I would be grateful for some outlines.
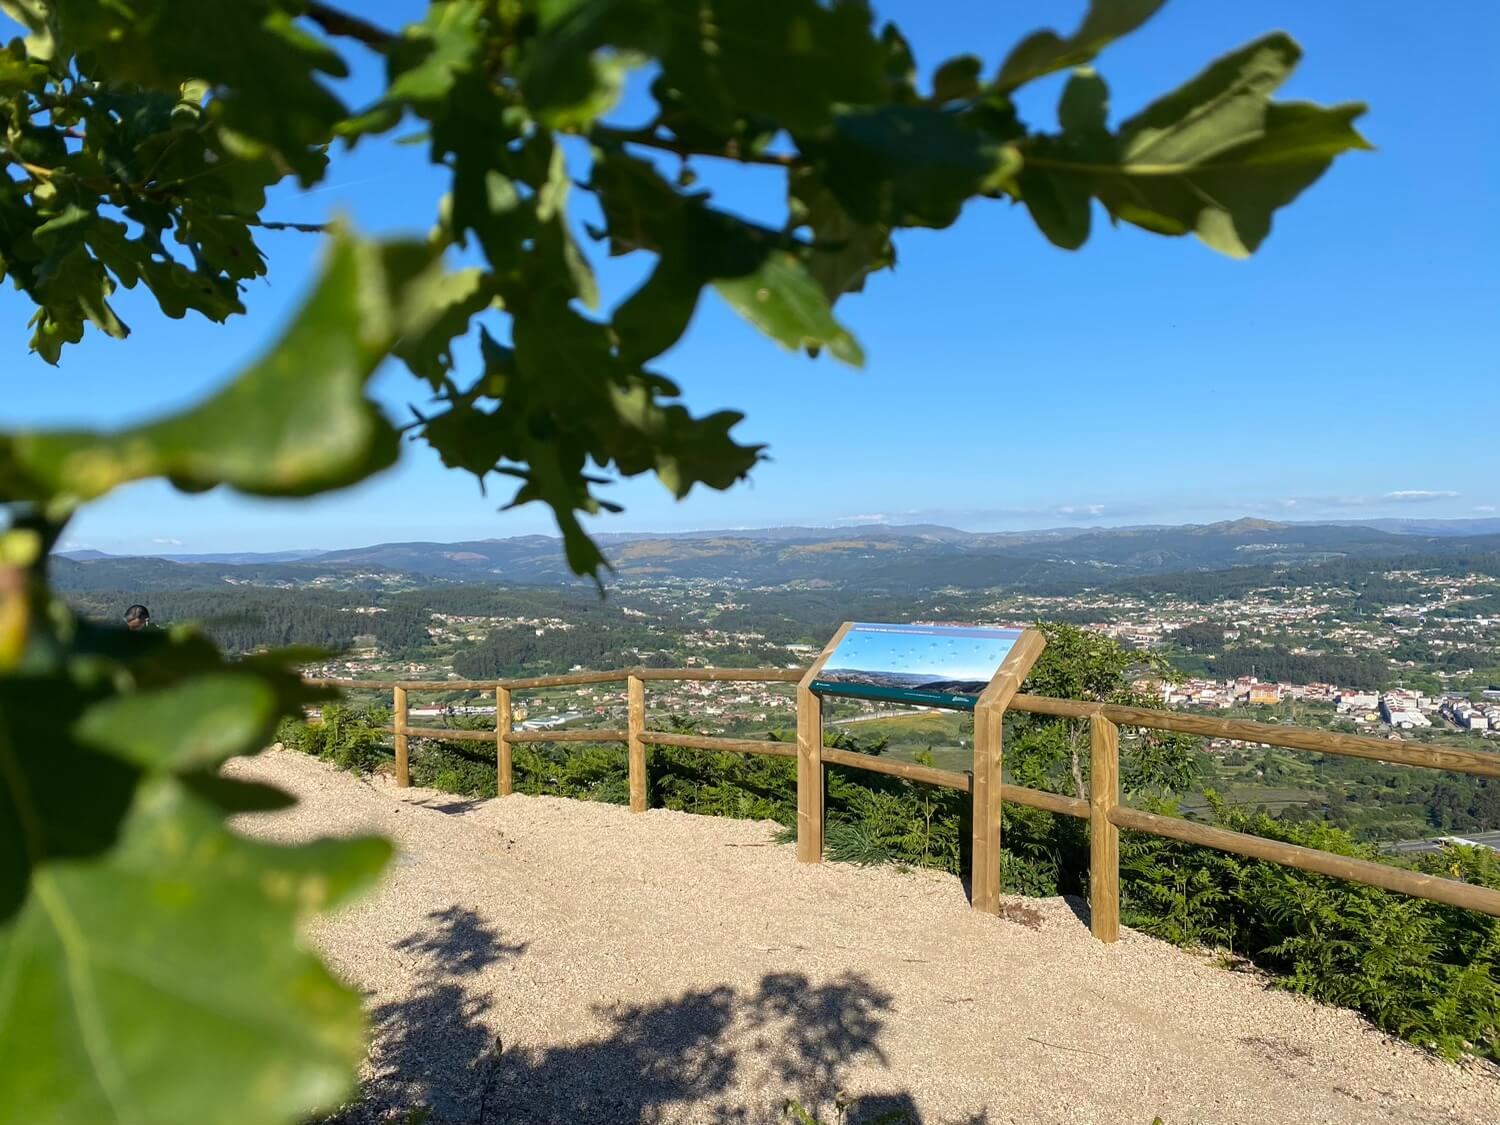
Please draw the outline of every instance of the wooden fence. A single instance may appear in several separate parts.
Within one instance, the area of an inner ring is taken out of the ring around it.
[[[1500,891],[1405,869],[1138,810],[1120,803],[1119,734],[1120,726],[1231,739],[1500,779],[1500,754],[1445,747],[1415,746],[1383,739],[1151,709],[1014,694],[1003,705],[1020,711],[1087,721],[1091,735],[1091,792],[1088,800],[1002,783],[998,725],[975,743],[975,770],[956,772],[823,746],[821,700],[808,690],[804,669],[628,669],[492,681],[310,681],[328,687],[393,691],[393,726],[397,785],[409,785],[409,738],[484,741],[495,745],[499,795],[512,793],[511,747],[532,742],[618,742],[627,745],[630,810],[646,810],[646,747],[654,745],[798,759],[798,858],[807,863],[821,860],[824,768],[829,765],[874,772],[969,793],[975,804],[975,855],[993,870],[971,880],[975,909],[999,913],[999,801],[1007,801],[1089,821],[1091,845],[1090,892],[1091,930],[1100,941],[1116,941],[1119,923],[1119,830],[1129,829],[1366,884],[1500,917]],[[688,735],[650,730],[646,722],[645,684],[655,681],[774,682],[797,684],[798,743]],[[515,730],[511,700],[513,691],[618,682],[626,683],[627,725],[626,729]],[[497,717],[493,731],[411,726],[407,701],[409,691],[494,691]]]

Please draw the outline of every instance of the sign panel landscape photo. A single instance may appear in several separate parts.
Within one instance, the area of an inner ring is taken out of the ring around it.
[[[854,622],[810,685],[815,692],[915,704],[970,709],[1020,637],[1023,629],[933,624],[887,624]]]

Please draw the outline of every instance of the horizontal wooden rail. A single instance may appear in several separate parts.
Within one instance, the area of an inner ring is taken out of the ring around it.
[[[1087,800],[1052,793],[1040,790],[1002,783],[1001,790],[1002,801],[1009,801],[1050,812],[1085,819],[1089,818],[1089,804]]]
[[[641,736],[644,743],[678,748],[758,754],[772,756],[797,757],[796,743],[790,743],[762,740],[737,739],[648,731],[643,731]]]
[[[458,691],[487,692],[494,686],[492,681],[465,680],[417,681],[402,680],[394,682],[399,686],[409,691],[453,690]]]
[[[623,682],[631,672],[626,669],[598,672],[584,671],[561,674],[500,680],[493,682],[491,686],[499,685],[514,690],[588,685],[612,682]]]
[[[375,728],[385,733],[398,734],[427,739],[457,741],[475,741],[494,742],[494,732],[489,730],[477,730],[405,726],[398,731],[395,727]]]
[[[1012,709],[1055,716],[1087,719],[1099,716],[1121,725],[1237,740],[1427,768],[1445,769],[1485,777],[1500,778],[1500,753],[1423,745],[1418,746],[1367,736],[1284,726],[1247,720],[1221,719],[1185,713],[1017,694],[1011,702]]]
[[[394,726],[379,728],[396,736],[397,784],[408,784],[407,738],[495,742],[499,793],[511,793],[510,746],[527,743],[625,743],[629,748],[632,811],[642,811],[647,805],[646,745],[796,758],[799,763],[799,859],[805,839],[821,841],[822,782],[815,782],[817,833],[802,833],[805,771],[830,765],[862,770],[974,794],[974,775],[820,745],[822,723],[801,668],[637,668],[496,680],[388,681],[312,679],[309,685],[394,692]],[[1500,917],[1500,891],[1373,861],[1358,859],[1136,809],[1118,803],[1118,725],[1235,740],[1500,779],[1500,754],[1180,712],[1016,694],[1007,705],[1018,711],[1089,721],[1092,731],[1093,790],[1089,800],[1000,783],[1000,800],[1091,821],[1090,906],[1094,933],[1105,941],[1114,940],[1118,928],[1119,884],[1117,829],[1131,829]],[[644,682],[799,683],[798,743],[645,731]],[[626,684],[628,729],[513,730],[510,691],[611,683]],[[407,691],[494,691],[496,698],[495,729],[481,730],[407,726]]]
[[[823,762],[902,778],[910,781],[921,782],[964,792],[971,791],[971,780],[968,774],[912,763],[903,762],[865,753],[842,750],[824,746],[821,756]]]
[[[1120,828],[1131,829],[1331,876],[1354,881],[1500,917],[1500,891],[1367,860],[1363,860],[1120,806],[1110,810],[1109,819]]]
[[[562,730],[514,731],[502,736],[504,742],[511,744],[553,742],[628,742],[628,731],[620,729],[572,729]],[[492,732],[485,732],[485,740],[492,740],[497,736]]]

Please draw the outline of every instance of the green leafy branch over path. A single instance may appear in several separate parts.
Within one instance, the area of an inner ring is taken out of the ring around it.
[[[291,177],[306,187],[321,181],[337,148],[412,122],[450,186],[434,208],[433,248],[477,246],[483,264],[455,273],[428,294],[438,314],[412,335],[385,343],[433,392],[410,428],[454,468],[519,480],[510,503],[545,502],[556,514],[574,569],[593,574],[605,563],[577,517],[612,509],[596,487],[611,477],[653,473],[678,497],[700,484],[724,489],[752,470],[762,447],[735,440],[736,412],[694,416],[651,363],[678,342],[707,288],[779,344],[861,365],[863,352],[835,315],[837,300],[895,261],[898,230],[949,227],[971,200],[1019,201],[1053,243],[1075,249],[1089,237],[1094,199],[1115,219],[1171,236],[1191,233],[1224,254],[1248,255],[1267,237],[1274,213],[1318,178],[1339,153],[1367,146],[1352,125],[1362,108],[1272,101],[1301,56],[1290,37],[1275,33],[1229,54],[1177,89],[1112,127],[1105,81],[1087,67],[1110,42],[1147,22],[1161,0],[1094,3],[1075,32],[1037,31],[992,64],[968,54],[941,62],[924,89],[909,42],[857,0],[722,0],[706,10],[694,0],[439,0],[414,24],[392,31],[326,3],[246,0],[206,26],[189,0],[137,0],[104,6],[80,0],[5,0],[4,9],[32,31],[0,54],[0,272],[36,304],[32,346],[52,363],[91,325],[115,337],[128,333],[110,301],[118,286],[145,285],[168,317],[241,313],[240,287],[266,270],[256,239],[268,187]],[[785,177],[785,220],[767,228],[720,209],[694,183],[693,163],[704,159],[779,169]],[[612,310],[601,310],[587,241],[611,255],[648,254],[655,261],[647,279]],[[327,83],[348,73],[344,47],[383,57],[387,88],[371,105],[348,108]],[[1072,67],[1053,131],[1021,121],[1012,95],[1027,82]],[[609,120],[629,73],[650,66],[654,113],[627,128]],[[582,229],[569,208],[577,191],[593,195],[604,223]],[[453,351],[477,323],[482,331],[477,358],[457,365]]]
[[[226,817],[284,801],[275,791],[218,778],[219,763],[263,747],[278,722],[314,699],[292,673],[306,652],[227,661],[193,631],[131,633],[76,620],[48,586],[47,559],[75,509],[125,483],[163,477],[182,489],[299,497],[353,484],[392,464],[406,432],[482,482],[515,479],[510,505],[540,501],[555,513],[573,570],[597,576],[606,563],[580,519],[615,507],[596,490],[609,480],[652,473],[676,496],[739,482],[763,454],[734,436],[739,413],[694,414],[654,364],[681,339],[707,289],[779,345],[859,366],[864,353],[837,315],[838,301],[895,262],[898,231],[951,226],[967,206],[1018,201],[1058,246],[1084,243],[1097,199],[1112,218],[1242,255],[1266,238],[1274,214],[1361,140],[1357,106],[1322,107],[1270,100],[1299,59],[1291,39],[1275,34],[1231,54],[1125,121],[1112,125],[1104,80],[1087,68],[1110,42],[1147,22],[1162,0],[1096,0],[1074,32],[1039,31],[990,62],[969,54],[942,62],[922,84],[910,43],[857,0],[433,0],[420,20],[392,30],[324,2],[245,0],[204,9],[192,0],[0,0],[21,33],[0,48],[0,272],[31,311],[31,349],[53,365],[89,330],[128,335],[113,299],[121,287],[149,292],[163,316],[224,320],[243,311],[243,286],[267,273],[259,232],[291,226],[264,212],[269,188],[320,183],[342,150],[407,123],[448,181],[423,244],[377,244],[335,231],[322,278],[266,354],[196,407],[122,432],[0,433],[0,1049],[0,1122],[287,1123],[340,1099],[361,1051],[358,1003],[295,940],[302,916],[341,901],[378,874],[387,849],[373,840],[280,847],[248,843],[226,829]],[[704,159],[784,176],[785,216],[759,225],[721,208],[694,181]],[[398,425],[367,397],[367,379],[390,356],[427,384],[432,401]],[[1072,67],[1054,128],[1023,123],[1012,97],[1026,82]],[[602,308],[592,256],[645,255],[646,279],[612,308]],[[349,73],[346,51],[379,55],[387,84],[369,105],[348,107],[330,82]],[[648,75],[653,108],[644,124],[612,118],[625,80]]]

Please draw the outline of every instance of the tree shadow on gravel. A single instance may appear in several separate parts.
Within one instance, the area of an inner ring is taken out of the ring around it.
[[[392,947],[401,952],[423,956],[429,959],[428,974],[455,977],[471,975],[499,962],[517,958],[527,951],[530,943],[510,944],[503,941],[497,931],[474,911],[455,905],[444,910],[432,911],[427,916],[432,928],[420,930],[399,941]]]
[[[646,1125],[670,1120],[717,1125],[757,1125],[784,1119],[775,1086],[790,1091],[821,1125],[923,1125],[912,1097],[904,1092],[874,1093],[851,1099],[841,1093],[842,1078],[850,1064],[886,1061],[880,1039],[894,999],[857,973],[817,985],[800,973],[766,974],[753,989],[723,985],[655,1003],[598,1005],[592,1011],[602,1030],[571,1043],[532,1049],[499,1043],[484,1019],[493,1005],[487,993],[451,973],[477,972],[465,955],[448,956],[450,943],[470,949],[465,933],[483,925],[461,910],[437,914],[440,932],[404,939],[400,948],[432,957],[433,978],[417,997],[375,1008],[371,1074],[360,1100],[324,1125],[422,1121],[429,1125]],[[490,938],[488,945],[518,956],[525,946],[507,946]]]
[[[485,1118],[484,1096],[498,1057],[496,1040],[483,1021],[491,1005],[484,987],[471,987],[466,980],[489,967],[524,956],[530,943],[509,943],[475,911],[456,905],[428,914],[429,925],[394,943],[395,951],[423,958],[422,979],[413,997],[374,1006],[369,1013],[372,1029],[369,1068],[357,1099],[322,1121],[321,1125],[372,1125],[376,1122],[476,1122]],[[404,1110],[426,1107],[429,1116],[403,1116]]]
[[[854,974],[817,986],[800,974],[770,974],[752,991],[723,986],[686,993],[675,1000],[645,1005],[617,1005],[595,1008],[594,1015],[608,1024],[607,1034],[575,1044],[539,1049],[505,1050],[497,1066],[491,1099],[493,1122],[575,1123],[654,1122],[673,1114],[713,1123],[760,1122],[779,1115],[780,1106],[730,1104],[729,1092],[742,1071],[774,1075],[809,1107],[834,1103],[844,1065],[859,1060],[885,1061],[878,1041],[892,998]]]

